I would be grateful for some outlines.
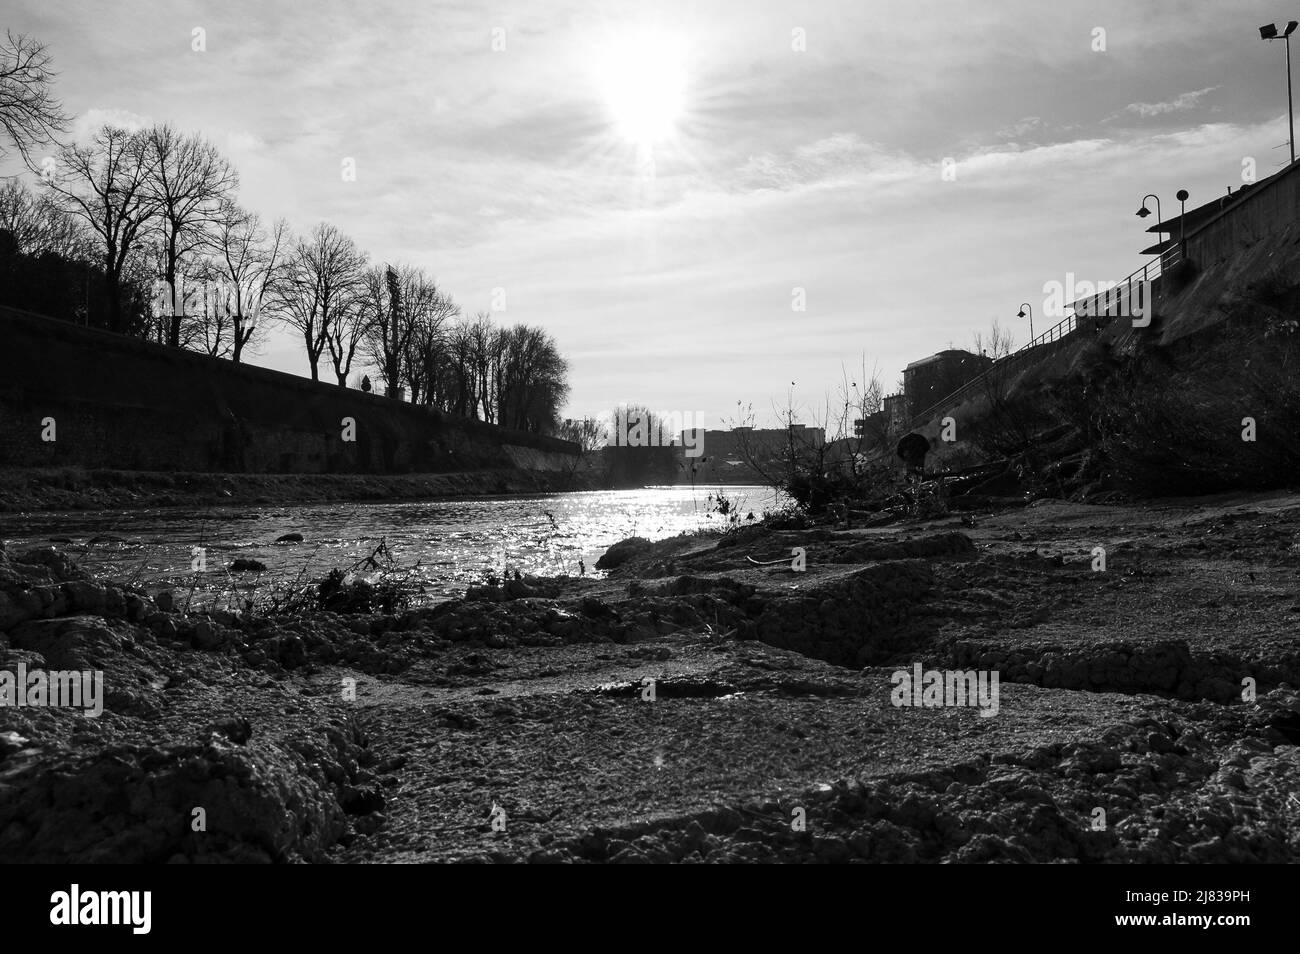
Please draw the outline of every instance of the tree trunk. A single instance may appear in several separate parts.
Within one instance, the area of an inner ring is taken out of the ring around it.
[[[121,333],[123,324],[122,307],[117,283],[111,273],[105,273],[105,291],[108,302],[109,317],[108,324],[110,330],[116,333]]]

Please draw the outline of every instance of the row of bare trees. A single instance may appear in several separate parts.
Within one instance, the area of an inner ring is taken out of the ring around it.
[[[541,432],[553,432],[568,390],[566,364],[548,333],[530,326],[497,327],[485,313],[463,318],[456,302],[418,266],[374,264],[351,237],[327,222],[297,237],[282,218],[270,224],[237,203],[239,176],[230,162],[205,138],[162,123],[143,130],[105,124],[88,142],[59,144],[70,123],[51,91],[52,74],[43,44],[12,33],[0,48],[0,121],[23,160],[40,178],[39,194],[12,178],[0,188],[0,227],[20,256],[54,255],[90,262],[102,279],[107,329],[240,362],[269,326],[279,325],[301,340],[312,379],[318,380],[324,363],[343,387],[354,367],[369,366],[391,395],[405,389],[412,402],[506,426]],[[139,307],[143,287],[158,288],[146,310]],[[49,147],[54,154],[37,163],[37,147]]]

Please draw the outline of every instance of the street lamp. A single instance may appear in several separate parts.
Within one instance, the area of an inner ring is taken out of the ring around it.
[[[1032,320],[1032,306],[1028,303],[1021,303],[1021,309],[1018,314],[1018,317],[1022,318],[1026,317],[1026,313],[1028,312],[1029,323],[1030,327],[1030,338],[1031,344],[1034,339]]]
[[[1175,194],[1180,203],[1180,255],[1185,252],[1185,202],[1189,198],[1189,194],[1187,190],[1180,190]]]
[[[1288,112],[1290,148],[1290,162],[1295,163],[1295,146],[1292,96],[1291,71],[1289,49],[1289,38],[1300,23],[1295,20],[1290,20],[1287,24],[1280,36],[1276,24],[1268,24],[1260,27],[1259,31],[1262,39],[1269,41],[1277,39],[1283,39],[1286,47],[1286,58],[1288,101]]]
[[[1145,205],[1147,199],[1154,199],[1157,206],[1156,212],[1158,219],[1158,225],[1163,223],[1159,197],[1153,194],[1149,194],[1143,197],[1141,208],[1135,214],[1139,217],[1144,219],[1152,213]],[[1164,232],[1161,228],[1158,232],[1159,240],[1163,242]]]

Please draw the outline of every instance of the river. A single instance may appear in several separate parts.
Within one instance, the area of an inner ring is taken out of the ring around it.
[[[290,584],[318,580],[333,568],[347,569],[385,543],[394,565],[420,590],[416,602],[438,602],[462,595],[467,585],[504,571],[538,575],[593,573],[596,560],[613,543],[633,535],[658,540],[678,533],[723,527],[727,519],[717,513],[716,496],[720,491],[743,519],[780,505],[773,489],[759,486],[696,488],[677,486],[530,496],[482,497],[424,502],[315,504],[303,506],[232,506],[201,509],[163,508],[117,511],[0,515],[0,537],[11,550],[37,545],[57,545],[97,578],[131,581],[149,591],[183,590],[192,606],[225,605]],[[259,561],[268,568],[262,573],[229,573],[230,563],[239,558]],[[302,534],[302,543],[276,543],[285,534]]]

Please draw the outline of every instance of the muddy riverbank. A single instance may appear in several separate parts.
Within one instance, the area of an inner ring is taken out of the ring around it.
[[[621,545],[605,579],[527,578],[471,589],[463,598],[398,614],[179,615],[173,601],[87,580],[54,548],[0,554],[0,669],[103,670],[105,711],[95,719],[61,707],[0,708],[0,860],[652,862],[804,861],[1275,862],[1300,858],[1300,629],[1300,496],[1262,493],[1124,507],[1037,501],[1027,508],[854,530],[757,528]],[[966,670],[999,677],[996,712],[960,705],[899,705],[897,672]],[[789,565],[802,549],[807,569]]]

